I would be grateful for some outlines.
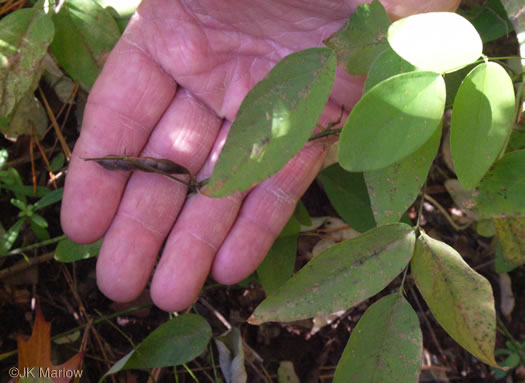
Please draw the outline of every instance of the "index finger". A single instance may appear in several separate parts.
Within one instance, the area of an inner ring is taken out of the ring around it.
[[[61,214],[62,227],[67,236],[76,242],[85,243],[95,241],[105,233],[115,214],[129,174],[109,171],[92,162],[82,161],[87,157],[100,157],[112,154],[137,155],[142,149],[176,92],[176,84],[171,77],[161,70],[141,41],[140,34],[134,33],[132,24],[111,53],[100,75],[90,93],[84,113],[81,134],[75,146],[66,179]]]

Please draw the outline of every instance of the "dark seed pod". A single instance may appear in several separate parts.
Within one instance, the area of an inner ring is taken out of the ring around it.
[[[106,157],[96,158],[87,158],[84,160],[91,160],[96,162],[101,166],[109,170],[134,171],[155,172],[171,174],[186,174],[191,175],[191,173],[184,167],[168,159],[161,159],[150,157],[139,157],[117,156],[111,155]]]

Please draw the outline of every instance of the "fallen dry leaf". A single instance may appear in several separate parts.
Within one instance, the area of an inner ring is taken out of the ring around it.
[[[51,331],[51,323],[46,321],[41,311],[39,306],[36,307],[36,316],[31,337],[26,341],[19,336],[17,339],[18,343],[18,369],[21,375],[25,375],[30,378],[34,377],[49,378],[52,382],[59,383],[69,383],[73,377],[82,375],[82,370],[78,369],[84,353],[80,352],[66,362],[60,365],[54,365],[51,360],[51,341],[50,337]]]

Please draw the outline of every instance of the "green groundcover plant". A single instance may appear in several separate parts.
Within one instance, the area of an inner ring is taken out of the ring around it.
[[[424,190],[430,167],[440,147],[445,109],[452,109],[450,125],[450,153],[461,189],[469,195],[469,207],[478,221],[479,232],[496,233],[500,244],[500,256],[506,271],[525,263],[525,153],[522,128],[518,124],[522,93],[521,68],[517,74],[504,63],[482,55],[483,43],[506,33],[511,26],[505,15],[497,17],[500,32],[479,22],[476,28],[465,18],[455,13],[426,13],[391,22],[379,0],[359,6],[346,25],[325,41],[325,47],[312,48],[287,55],[250,91],[243,102],[210,179],[198,185],[206,196],[221,197],[248,189],[278,172],[308,141],[339,135],[337,163],[325,169],[319,177],[332,204],[347,223],[364,234],[323,251],[292,277],[299,227],[310,219],[301,204],[256,273],[268,294],[249,320],[253,325],[269,321],[292,321],[345,310],[381,292],[400,274],[403,280],[397,292],[382,297],[365,312],[352,333],[336,371],[334,382],[366,381],[417,382],[421,367],[422,335],[417,315],[403,295],[406,278],[412,278],[436,320],[456,342],[482,362],[495,367],[496,314],[491,284],[468,265],[454,248],[426,234],[418,221],[414,226],[399,221]],[[64,70],[84,89],[89,91],[106,56],[120,36],[126,18],[92,0],[65,0],[59,11],[40,1],[31,8],[18,10],[0,20],[0,128],[7,137],[27,133],[20,125],[18,115],[39,108],[32,94],[42,75],[51,71],[47,60],[49,47]],[[112,367],[108,374],[131,368],[153,368],[185,363],[204,351],[211,337],[211,328],[201,316],[186,313],[157,328],[139,346]],[[338,64],[352,74],[367,74],[362,98],[351,111],[342,129],[335,123],[313,133],[330,94]],[[21,210],[19,222],[0,239],[0,256],[18,253],[10,251],[24,221],[28,219],[40,239],[48,240],[46,220],[33,212],[59,200],[62,192],[41,193],[42,199],[32,205],[27,204],[24,186],[10,170],[1,170],[0,187],[17,192],[13,204]],[[100,244],[80,246],[60,237],[56,259],[65,263],[97,255]],[[219,349],[243,349],[237,333],[216,341]],[[224,363],[223,371],[231,376],[242,376],[242,366]],[[66,33],[72,28],[90,33]],[[512,13],[514,3],[508,2],[507,11]],[[23,60],[11,60],[16,54]]]

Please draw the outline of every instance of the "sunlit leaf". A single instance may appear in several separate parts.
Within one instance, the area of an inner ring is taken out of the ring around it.
[[[474,209],[479,216],[486,217],[525,216],[525,195],[523,185],[525,185],[525,150],[519,150],[507,154],[497,161],[481,182],[477,190],[478,194],[476,198],[477,203]]]
[[[435,318],[451,337],[455,340],[464,348],[482,361],[492,366],[497,366],[494,356],[494,349],[496,337],[496,316],[494,299],[490,282],[467,265],[459,253],[451,247],[422,233],[417,240],[413,258],[411,264],[412,274],[418,288]]]
[[[249,321],[253,324],[257,324],[268,321],[289,321],[327,314],[348,308],[376,294],[391,282],[407,265],[412,255],[415,239],[415,235],[411,227],[405,224],[395,224],[378,227],[354,239],[343,242],[330,248],[314,258],[279,290],[261,303],[256,309]]]
[[[347,224],[359,232],[364,232],[375,227],[375,222],[370,205],[370,201],[362,173],[351,173],[346,171],[336,164],[334,164],[323,170],[318,176],[332,205]]]
[[[394,76],[380,83],[367,92],[351,112],[340,137],[338,153],[338,158],[342,167],[350,171],[368,171],[381,169],[394,163],[414,152],[429,140],[440,125],[445,103],[445,86],[443,78],[438,73],[415,71]]]
[[[504,69],[498,63],[490,62],[479,65],[471,71],[463,81],[457,93],[454,103],[450,130],[451,134],[450,141],[452,157],[457,176],[464,189],[470,189],[474,188],[492,165],[503,148],[513,126],[515,103],[514,89],[512,81]]]
[[[378,224],[394,223],[399,221],[406,210],[410,207],[417,197],[421,188],[427,177],[431,165],[439,147],[441,134],[441,129],[437,129],[430,140],[413,153],[398,162],[383,169],[363,173],[370,197],[372,209],[375,219]]]
[[[384,382],[401,383],[418,382],[421,367],[422,345],[422,335],[417,315],[401,294],[393,294],[384,297],[369,307],[352,331],[351,337],[345,348],[336,370],[334,383],[363,382],[379,383]]]
[[[113,367],[104,375],[106,376],[124,370],[133,369],[156,368],[179,365],[191,361],[202,353],[206,348],[212,335],[210,326],[204,318],[198,315],[192,314],[184,314],[172,319],[153,330],[134,350],[113,365]]]
[[[379,83],[395,75],[416,70],[416,67],[406,61],[402,58],[393,50],[388,46],[372,63],[367,75],[363,90],[363,94]]]
[[[496,229],[497,235],[500,241],[503,252],[503,255],[506,260],[517,266],[520,265],[525,264],[525,217],[509,217],[507,218],[495,218],[494,222]]]
[[[243,340],[239,328],[233,328],[215,339],[214,340],[219,353],[219,361],[221,369],[227,383],[245,383],[247,380],[247,375],[244,364],[244,359]]]
[[[393,23],[388,30],[388,41],[393,49],[404,59],[420,69],[442,73],[456,70],[477,60],[482,54],[482,42],[478,33],[469,21],[456,13],[444,12],[432,12],[414,15],[404,18]]]
[[[391,22],[382,4],[377,0],[373,0],[372,3],[359,5],[351,16],[346,25],[331,36],[325,41],[325,45],[336,51],[338,63],[342,64],[350,74],[366,74],[373,60],[384,50],[389,46],[386,40],[386,33]]]
[[[72,241],[68,239],[66,239],[59,242],[55,251],[55,258],[57,261],[66,263],[73,262],[98,256],[101,246],[103,240],[100,240],[90,244],[79,244]]]
[[[250,91],[243,101],[204,193],[209,196],[220,197],[247,189],[276,173],[303,147],[311,134],[329,96],[335,76],[336,66],[336,57],[329,48],[312,48],[289,55],[282,60],[269,72],[267,76]]]
[[[83,357],[84,352],[78,353],[66,362],[60,365],[54,365],[51,359],[51,323],[46,321],[41,311],[39,306],[37,306],[35,320],[31,337],[26,341],[20,336],[17,337],[18,349],[18,367],[19,371],[27,371],[34,367],[34,373],[36,378],[41,370],[44,374],[43,378],[46,378],[45,373],[50,372],[48,377],[58,376],[52,381],[56,383],[65,383],[70,381],[74,377],[78,377],[82,376],[83,371],[79,369],[80,363]]]
[[[287,281],[292,276],[296,260],[297,250],[297,242],[300,229],[300,224],[297,219],[292,216],[280,235],[275,241],[264,260],[257,269],[257,274],[267,295],[269,295],[275,291]]]
[[[80,84],[82,88],[89,91],[102,68],[107,57],[120,36],[119,27],[109,13],[96,2],[91,0],[65,0],[57,13],[52,17],[56,30],[56,35],[51,46],[54,54],[59,62],[71,77]]]
[[[50,18],[41,10],[33,8],[24,8],[11,13],[0,20],[0,117],[5,117],[11,114],[18,102],[27,94],[36,88],[40,73],[40,65],[54,36],[54,27]]]

